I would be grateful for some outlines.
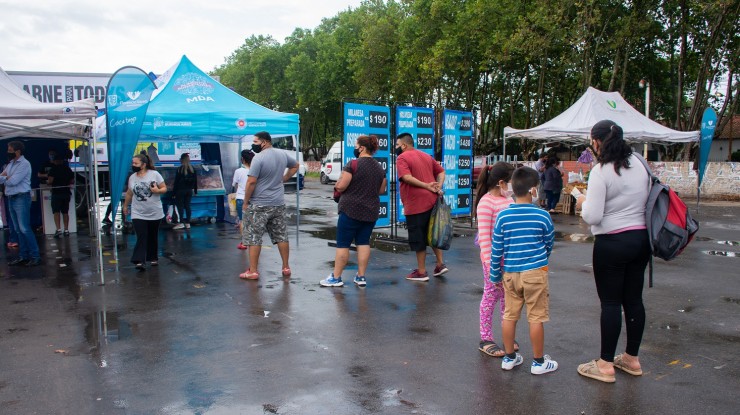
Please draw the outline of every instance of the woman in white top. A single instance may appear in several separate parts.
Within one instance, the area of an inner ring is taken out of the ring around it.
[[[624,140],[622,128],[609,120],[602,120],[594,125],[591,131],[591,143],[598,162],[589,174],[588,196],[579,196],[578,203],[583,205],[582,217],[590,226],[595,238],[593,253],[593,265],[596,288],[601,304],[601,346],[600,359],[579,365],[578,371],[581,375],[612,384],[615,380],[615,368],[639,377],[642,373],[638,355],[645,324],[645,311],[642,298],[645,270],[651,254],[645,219],[645,207],[649,191],[649,176],[638,157]],[[625,353],[615,356],[617,344],[621,331],[623,309],[625,315],[627,339]]]
[[[237,224],[240,230],[240,234],[243,234],[242,218],[243,216],[243,203],[245,196],[245,190],[248,178],[248,175],[251,162],[255,155],[253,151],[246,149],[241,151],[241,160],[242,166],[235,171],[231,187],[235,189],[236,197]],[[237,248],[243,250],[248,249],[243,237]]]
[[[129,176],[123,209],[125,216],[130,213],[137,238],[131,261],[139,270],[143,270],[145,261],[149,261],[152,266],[158,266],[158,230],[160,222],[164,215],[160,194],[167,193],[167,188],[161,175],[155,170],[150,158],[143,154],[136,154],[132,160],[132,167],[133,173]]]

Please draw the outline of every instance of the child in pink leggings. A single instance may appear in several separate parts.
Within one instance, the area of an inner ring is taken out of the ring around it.
[[[482,264],[484,284],[484,290],[480,306],[480,337],[479,350],[493,357],[503,357],[505,353],[495,342],[493,336],[493,316],[498,302],[499,308],[499,319],[503,319],[504,305],[504,289],[501,283],[494,284],[489,277],[490,270],[492,230],[499,212],[505,209],[513,202],[508,183],[511,178],[514,167],[510,164],[503,162],[497,163],[484,167],[477,180],[477,192],[475,213],[477,218],[478,228],[477,243],[480,248],[480,256]]]

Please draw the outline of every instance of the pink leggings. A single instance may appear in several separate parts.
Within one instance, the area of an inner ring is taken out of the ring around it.
[[[484,284],[484,290],[480,306],[480,331],[481,341],[494,341],[492,328],[493,316],[496,306],[499,301],[500,317],[502,321],[505,305],[504,289],[502,284],[493,284],[488,276],[488,269],[486,269],[486,264],[483,264]]]

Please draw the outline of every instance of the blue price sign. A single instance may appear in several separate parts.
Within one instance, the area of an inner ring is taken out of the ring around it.
[[[379,142],[379,147],[373,158],[379,162],[385,171],[387,182],[390,183],[390,153],[394,146],[390,140],[390,108],[383,106],[378,106],[350,103],[344,103],[343,110],[343,166],[350,162],[353,158],[354,147],[358,137],[362,135],[375,135]],[[375,226],[390,226],[390,203],[389,186],[380,197],[379,217]]]
[[[435,134],[434,109],[430,108],[400,106],[396,108],[396,136],[402,133],[409,133],[414,137],[415,143],[415,148],[424,152],[434,157],[435,141]],[[405,216],[403,213],[403,206],[400,197],[400,191],[396,191],[397,204],[398,208],[397,217],[397,222],[405,222]],[[395,139],[392,145],[395,148]]]
[[[445,201],[451,208],[453,215],[470,215],[472,206],[471,187],[472,183],[473,155],[473,142],[472,113],[444,109],[443,114],[443,144],[442,148],[443,164],[446,176],[444,185]]]

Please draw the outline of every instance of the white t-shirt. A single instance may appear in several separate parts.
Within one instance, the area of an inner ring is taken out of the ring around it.
[[[247,183],[248,177],[249,169],[244,167],[240,167],[234,172],[232,187],[236,187],[236,199],[243,200],[245,196],[245,188]]]
[[[160,194],[156,194],[152,192],[150,186],[153,181],[158,187],[164,180],[158,171],[148,170],[144,176],[140,177],[136,174],[130,174],[128,181],[128,188],[132,191],[133,195],[131,205],[131,219],[156,220],[162,219],[164,215]]]

